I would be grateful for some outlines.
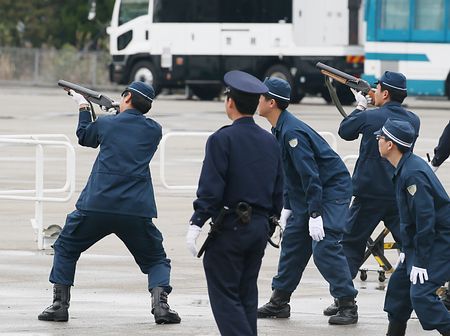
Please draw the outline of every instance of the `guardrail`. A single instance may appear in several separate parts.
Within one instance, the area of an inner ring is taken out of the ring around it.
[[[167,189],[172,190],[197,190],[197,185],[169,185],[166,179],[166,155],[167,141],[172,138],[177,137],[206,137],[210,136],[213,132],[169,132],[164,135],[161,140],[160,145],[160,177],[162,185]],[[336,137],[333,133],[329,132],[318,132],[322,137],[327,138],[330,145],[337,152],[337,141]]]
[[[46,245],[43,221],[43,202],[66,202],[70,200],[75,190],[75,151],[68,137],[62,134],[36,134],[32,135],[0,135],[0,144],[15,146],[36,146],[35,157],[35,189],[21,190],[0,190],[0,199],[18,200],[31,201],[35,201],[35,218],[31,219],[31,223],[36,233],[37,237],[38,249],[46,249]],[[44,147],[61,147],[66,149],[66,180],[64,184],[61,188],[44,188]],[[61,193],[67,194],[62,197],[49,197],[44,195],[47,193],[57,194]]]

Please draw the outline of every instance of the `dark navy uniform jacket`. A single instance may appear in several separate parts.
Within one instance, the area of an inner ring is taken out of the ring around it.
[[[193,203],[195,211],[191,219],[192,223],[201,227],[209,217],[215,218],[221,208],[227,205],[230,209],[236,207],[237,203],[244,201],[270,215],[279,215],[282,207],[282,179],[281,156],[277,143],[271,134],[257,125],[252,117],[243,117],[234,121],[231,125],[223,127],[210,136],[207,141],[205,155],[197,192],[197,198]]]
[[[271,130],[276,137],[282,150],[283,164],[285,179],[284,207],[289,209],[296,210],[321,213],[321,206],[323,201],[344,199],[349,202],[352,194],[352,189],[350,175],[339,155],[333,151],[327,142],[313,129],[290,113],[285,109],[280,115],[276,127]]]
[[[395,200],[394,186],[392,180],[394,169],[392,165],[379,155],[378,144],[374,132],[382,128],[387,119],[398,119],[410,122],[416,132],[416,139],[419,134],[420,122],[419,118],[413,113],[404,109],[400,103],[391,101],[379,108],[363,111],[357,109],[341,122],[338,133],[343,140],[355,140],[362,134],[358,157],[352,178],[353,184],[353,194],[360,197],[381,199],[388,200]]]
[[[434,157],[432,161],[432,165],[436,167],[440,166],[450,155],[450,122],[449,122],[443,132],[439,140],[438,146],[434,149]]]
[[[436,280],[447,281],[448,279],[439,279],[439,272],[448,270],[450,257],[450,203],[449,196],[425,160],[409,152],[404,154],[395,171],[394,179],[398,206],[400,214],[400,222],[402,249],[405,253],[408,270],[413,266],[427,269],[431,281]]]
[[[80,210],[104,212],[155,218],[157,213],[149,165],[152,158],[162,137],[162,127],[152,119],[147,118],[137,110],[129,109],[114,116],[101,116],[95,122],[91,122],[90,112],[80,111],[77,133],[80,145],[95,148],[100,145],[100,150],[92,169],[89,179],[77,202],[76,207]]]

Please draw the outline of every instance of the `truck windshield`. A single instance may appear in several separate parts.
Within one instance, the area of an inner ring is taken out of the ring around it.
[[[120,5],[119,16],[119,26],[136,18],[140,16],[147,15],[149,6],[149,0],[122,0]]]

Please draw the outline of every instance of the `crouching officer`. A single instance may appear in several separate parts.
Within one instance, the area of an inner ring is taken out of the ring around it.
[[[410,123],[404,121],[389,119],[377,134],[380,155],[385,158],[395,167],[394,180],[400,218],[400,225],[402,248],[404,259],[399,266],[391,276],[386,294],[384,310],[388,313],[389,323],[388,336],[405,336],[406,325],[413,308],[424,330],[438,330],[442,335],[450,336],[450,314],[444,305],[437,297],[436,290],[450,278],[450,200],[442,185],[425,161],[411,152],[411,148],[415,138],[415,131]]]
[[[357,291],[354,287],[347,262],[340,242],[347,219],[352,190],[350,175],[343,162],[323,138],[310,127],[287,111],[291,90],[289,83],[277,78],[269,78],[264,81],[270,91],[260,96],[259,113],[271,123],[273,132],[281,148],[285,182],[283,218],[288,217],[283,237],[277,275],[273,278],[272,285],[273,292],[269,302],[257,310],[259,318],[271,317],[286,318],[290,316],[289,300],[292,293],[299,284],[304,270],[311,256],[322,275],[329,284],[331,295],[338,300],[338,311],[328,319],[330,324],[357,324],[358,316],[355,301]]]
[[[63,230],[54,245],[54,259],[49,281],[54,284],[53,295],[53,304],[38,316],[39,320],[52,321],[67,321],[70,296],[70,287],[74,284],[75,267],[81,253],[107,235],[113,233],[121,239],[133,256],[143,273],[148,275],[148,288],[152,296],[152,310],[156,323],[179,323],[180,319],[177,313],[169,308],[166,295],[171,292],[170,279],[170,261],[166,256],[162,243],[163,239],[161,233],[152,222],[157,213],[149,165],[162,136],[161,126],[153,120],[144,116],[150,109],[155,95],[152,87],[141,82],[134,82],[122,93],[119,115],[103,116],[92,122],[89,104],[83,96],[71,90],[70,94],[80,107],[78,128],[76,132],[80,145],[87,147],[100,148],[89,179],[76,204],[76,210],[68,215]]]
[[[195,212],[192,216],[186,238],[188,247],[193,255],[197,256],[196,241],[205,222],[211,217],[215,226],[220,225],[220,231],[208,242],[203,261],[211,307],[221,335],[257,335],[257,302],[258,298],[257,279],[268,238],[269,228],[269,217],[274,215],[279,217],[282,205],[282,179],[280,150],[277,143],[271,134],[257,125],[253,118],[261,93],[267,92],[267,88],[261,81],[249,74],[241,71],[230,71],[224,75],[224,81],[227,86],[225,108],[228,118],[234,122],[230,125],[222,127],[208,138],[206,145],[205,156],[197,190],[197,198],[193,204]]]

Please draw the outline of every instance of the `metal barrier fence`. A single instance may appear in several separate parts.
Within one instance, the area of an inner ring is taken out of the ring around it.
[[[46,239],[52,237],[46,236],[44,227],[43,202],[68,202],[71,198],[75,190],[75,151],[68,137],[62,134],[38,134],[34,135],[0,135],[0,143],[4,145],[21,146],[35,146],[35,188],[26,190],[0,190],[0,199],[35,201],[35,218],[31,219],[31,223],[36,233],[37,237],[38,249],[44,249],[48,247]],[[44,189],[44,146],[51,147],[57,147],[66,149],[66,180],[63,186],[59,188]],[[54,194],[66,194],[60,197],[50,197],[45,195],[49,193]],[[48,242],[52,242],[51,238]]]
[[[171,185],[167,182],[166,165],[166,161],[167,141],[172,138],[179,137],[202,137],[206,138],[212,134],[212,132],[169,132],[162,137],[160,144],[160,177],[162,185],[167,189],[172,190],[195,190],[197,187],[197,185]],[[318,132],[322,137],[327,138],[330,145],[337,152],[337,141],[336,137],[333,133],[329,132]]]
[[[18,83],[23,84],[52,86],[56,85],[57,80],[62,79],[86,85],[93,88],[100,87],[113,87],[113,85],[109,80],[108,64],[110,63],[111,58],[108,52],[80,52],[71,47],[64,48],[59,50],[51,49],[18,48],[4,47],[0,47],[0,82],[9,83]]]

